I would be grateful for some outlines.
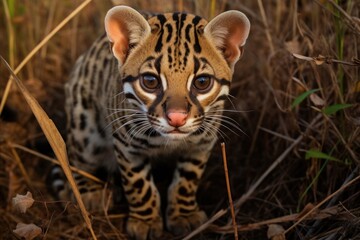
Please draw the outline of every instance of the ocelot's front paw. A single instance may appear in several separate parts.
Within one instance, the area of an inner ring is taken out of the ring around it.
[[[89,192],[85,192],[81,193],[81,197],[85,206],[88,211],[92,212],[96,212],[100,211],[100,212],[108,210],[113,208],[113,203],[111,191],[108,189],[100,189],[98,190]],[[75,198],[74,195],[73,198]]]
[[[182,235],[188,233],[192,230],[195,229],[207,220],[207,217],[204,211],[202,211],[198,210],[193,212],[186,215],[170,216],[168,216],[167,223],[167,227],[169,231],[176,235]]]
[[[113,207],[112,193],[111,190],[99,185],[97,188],[88,188],[90,189],[79,188],[82,200],[84,204],[87,211],[94,212],[101,212],[104,210],[112,209]],[[77,202],[73,193],[69,185],[66,185],[66,186],[63,191],[59,194],[60,199],[65,200],[70,200],[75,203]]]
[[[127,232],[132,239],[141,240],[153,239],[157,239],[162,235],[163,231],[163,222],[161,217],[160,216],[156,218],[148,221],[144,221],[133,217],[129,217],[127,221]]]

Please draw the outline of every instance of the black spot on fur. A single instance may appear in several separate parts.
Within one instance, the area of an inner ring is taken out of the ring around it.
[[[97,155],[102,153],[107,150],[106,149],[106,148],[99,146],[98,146],[94,148],[92,153],[93,155]]]
[[[191,42],[190,35],[190,31],[192,27],[192,25],[190,24],[188,24],[185,29],[185,35],[186,41]]]
[[[194,25],[194,34],[195,38],[194,40],[194,44],[193,46],[196,53],[200,53],[202,50],[202,49],[199,42],[198,36],[198,32],[196,30],[197,28],[196,27],[199,22],[200,22],[201,18],[202,17],[195,16],[192,22]]]
[[[107,181],[108,179],[108,173],[109,173],[105,167],[100,167],[96,170],[95,175],[96,176],[100,179],[104,181]]]
[[[147,209],[139,211],[133,211],[140,215],[146,216],[147,215],[151,215],[153,211],[153,209],[151,208],[147,208]]]
[[[144,180],[141,178],[137,180],[133,185],[133,187],[140,189],[143,188],[144,184]]]
[[[178,169],[178,170],[180,174],[180,176],[185,178],[185,179],[189,181],[196,180],[197,178],[197,176],[195,172],[187,171],[181,168]]]
[[[86,136],[83,140],[84,147],[88,147],[87,146],[89,143],[89,138],[87,137]]]
[[[179,192],[178,193],[183,196],[186,197],[190,197],[194,195],[194,192],[190,191],[189,193],[187,190],[184,186],[182,186],[179,188]]]
[[[179,212],[183,214],[188,214],[194,212],[194,210],[192,209],[187,209],[181,208],[180,207]]]
[[[101,137],[101,138],[105,139],[106,137],[106,133],[104,129],[99,125],[97,125],[97,130]]]
[[[198,71],[200,67],[200,63],[197,57],[194,57],[194,73],[195,75]]]
[[[113,134],[113,137],[121,143],[126,147],[130,146],[129,145],[128,142],[123,139],[119,134]]]
[[[80,116],[80,130],[84,130],[87,124],[86,121],[86,116],[82,113]]]
[[[70,116],[70,125],[72,129],[75,129],[76,127],[75,120],[73,116]]]
[[[158,74],[162,73],[161,72],[161,65],[162,55],[160,55],[155,61],[154,65],[156,70],[157,70]]]
[[[123,185],[128,185],[129,183],[128,179],[126,177],[122,177],[122,181]],[[125,191],[125,193],[126,193],[126,192]]]
[[[189,162],[196,166],[198,166],[203,163],[199,160],[195,159],[188,159],[180,158],[178,161],[181,163]]]
[[[167,23],[169,24],[164,25],[166,26],[168,31],[168,35],[166,41],[166,42],[170,42],[171,38],[173,35],[172,27],[171,24]]]
[[[145,160],[143,163],[137,166],[132,168],[131,170],[136,173],[138,173],[145,168],[146,165],[150,163],[149,162],[148,160]]]
[[[163,43],[162,45],[163,35],[164,31],[163,26],[166,20],[165,16],[163,15],[158,15],[157,17],[160,22],[161,26],[159,37],[156,44],[155,48],[155,52],[160,52],[162,49]]]
[[[187,201],[182,199],[178,199],[177,202],[179,204],[186,206],[191,206],[195,205],[195,201],[193,200]]]

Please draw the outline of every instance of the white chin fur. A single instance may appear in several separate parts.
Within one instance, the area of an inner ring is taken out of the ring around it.
[[[161,133],[161,135],[169,139],[174,140],[181,140],[185,138],[190,134],[186,133]]]

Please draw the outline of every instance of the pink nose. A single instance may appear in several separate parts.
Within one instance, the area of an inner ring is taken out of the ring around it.
[[[169,112],[171,113],[167,113],[167,116],[169,125],[173,126],[174,127],[180,127],[184,125],[185,125],[188,114],[185,112]]]

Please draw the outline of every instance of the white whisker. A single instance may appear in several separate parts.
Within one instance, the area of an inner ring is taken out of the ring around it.
[[[233,96],[229,94],[228,93],[227,98],[232,106],[234,110],[235,108],[236,110],[236,108],[233,102],[230,98],[231,97],[236,100],[237,99]]]
[[[114,119],[105,126],[105,130],[106,129],[111,126],[116,122],[122,122],[122,121],[132,117],[138,114],[139,113],[133,113],[135,114],[121,116],[117,118]],[[106,117],[108,118],[111,116]]]
[[[133,131],[131,131],[135,133],[128,133],[130,134],[128,135],[132,136],[130,140],[130,144],[132,142],[133,138],[139,135],[141,135],[141,133],[143,133],[148,129],[151,127],[149,123],[148,122],[144,122],[138,125],[136,125],[137,129],[133,129]],[[137,132],[134,132],[135,131]]]
[[[224,124],[222,123],[225,123],[233,127],[238,130],[244,134],[245,134],[242,129],[238,126],[237,126],[233,123],[229,121],[222,119],[219,117],[214,117],[208,116],[207,118],[212,120],[217,123],[218,123],[222,126],[230,131],[236,135],[239,136],[239,134],[237,133],[232,129]]]
[[[205,119],[203,123],[204,123],[206,128],[204,129],[207,131],[211,131],[212,135],[215,137],[216,137],[218,133],[220,135],[222,139],[228,138],[228,137],[221,129],[214,126],[213,122],[211,122],[206,119]]]
[[[126,126],[131,124],[135,124],[137,122],[145,120],[143,119],[135,118],[137,119],[132,119],[126,122],[119,127],[117,128],[113,131],[114,133],[118,131],[122,128]]]
[[[224,112],[239,113],[246,113],[254,111],[252,110],[239,110],[223,109],[212,109],[207,112],[206,113],[220,112]]]

